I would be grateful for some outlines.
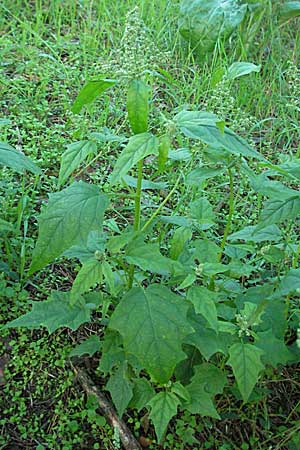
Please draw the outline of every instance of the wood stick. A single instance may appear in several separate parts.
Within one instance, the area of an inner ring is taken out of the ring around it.
[[[115,410],[104,395],[99,390],[92,382],[90,378],[85,371],[77,367],[73,366],[73,369],[78,380],[82,386],[85,392],[89,395],[94,395],[97,399],[101,413],[105,417],[107,421],[113,428],[118,430],[120,438],[125,450],[142,450],[142,448],[131,432],[127,426],[118,416]]]

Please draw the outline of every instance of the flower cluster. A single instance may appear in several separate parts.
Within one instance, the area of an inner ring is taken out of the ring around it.
[[[238,336],[241,337],[244,335],[248,337],[251,336],[251,332],[249,328],[249,326],[248,319],[246,315],[238,314],[236,316],[236,320],[239,327],[239,329]]]
[[[109,74],[113,74],[117,79],[124,81],[128,81],[132,79],[139,78],[148,72],[152,72],[157,69],[161,62],[166,60],[168,53],[159,51],[152,38],[150,32],[143,21],[140,17],[138,7],[136,7],[128,13],[126,17],[126,21],[124,33],[119,46],[112,52],[110,60],[102,64],[102,70]]]
[[[292,108],[298,112],[300,112],[300,99],[299,95],[300,87],[300,70],[296,65],[295,63],[291,62],[289,62],[288,68],[286,74],[286,79],[288,84],[289,90],[289,98],[288,107]]]
[[[236,100],[232,94],[230,82],[225,76],[216,86],[212,94],[206,104],[208,110],[215,113],[219,117],[224,119],[229,125],[232,130],[241,133],[247,133],[255,125],[256,121],[255,117],[248,114],[236,104]]]

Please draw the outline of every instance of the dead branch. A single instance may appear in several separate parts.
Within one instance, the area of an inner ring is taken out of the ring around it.
[[[106,398],[93,383],[87,373],[81,369],[77,367],[73,366],[73,369],[77,378],[84,390],[88,395],[94,395],[97,399],[101,413],[105,417],[107,421],[113,428],[118,430],[120,438],[125,450],[141,450],[142,448],[124,422],[118,417],[116,412],[113,407]]]

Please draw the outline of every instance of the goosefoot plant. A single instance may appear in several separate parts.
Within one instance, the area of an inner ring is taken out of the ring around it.
[[[39,233],[29,272],[30,276],[60,257],[80,259],[81,267],[69,292],[53,291],[47,300],[33,303],[31,311],[9,323],[8,327],[46,327],[51,334],[61,326],[76,330],[82,323],[99,320],[103,327],[100,336],[93,335],[74,349],[70,356],[101,352],[99,372],[108,377],[107,388],[121,418],[126,408],[141,410],[146,408],[154,425],[158,442],[162,441],[169,421],[180,411],[221,419],[214,402],[215,397],[232,388],[232,372],[238,389],[231,390],[246,404],[265,366],[276,367],[298,358],[297,352],[285,344],[292,295],[300,285],[300,271],[296,268],[300,247],[289,246],[276,223],[295,218],[300,212],[299,192],[284,185],[280,181],[270,179],[267,175],[300,178],[299,166],[294,161],[278,166],[268,164],[262,156],[214,115],[205,111],[180,111],[167,123],[166,132],[156,137],[148,125],[151,90],[143,77],[129,81],[126,106],[132,134],[127,140],[102,190],[98,186],[81,181],[74,181],[59,191],[50,195],[39,216]],[[248,185],[261,201],[262,196],[270,196],[257,225],[246,227],[230,235],[238,197],[243,206],[249,209],[249,198],[239,194],[239,185],[247,178]],[[185,175],[168,163],[168,157],[177,153],[170,146],[182,137],[205,144],[202,163]],[[64,185],[88,156],[97,152],[96,143],[88,140],[71,144],[62,157],[59,183]],[[76,112],[104,91],[116,84],[115,80],[103,78],[86,83],[75,102]],[[217,215],[209,199],[209,190],[205,189],[213,178],[220,180],[229,187],[221,208],[228,212]],[[158,203],[149,202],[147,210],[142,208],[147,189],[157,191],[162,185],[156,181],[163,174],[175,181]],[[132,200],[132,210],[118,222],[115,213],[117,206],[123,199]],[[258,175],[248,166],[249,158],[268,171]],[[180,191],[185,201],[172,200]],[[97,310],[97,317],[91,316],[91,310]]]

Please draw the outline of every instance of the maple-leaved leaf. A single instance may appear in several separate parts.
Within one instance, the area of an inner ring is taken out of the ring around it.
[[[263,354],[262,359],[265,364],[269,364],[275,368],[280,364],[282,365],[286,365],[288,361],[292,359],[292,354],[288,347],[285,345],[284,340],[276,337],[271,329],[264,332],[257,332],[257,339],[254,344],[259,348],[264,351],[264,356]]]
[[[86,292],[97,283],[102,283],[102,266],[100,261],[95,258],[85,261],[78,273],[73,284],[71,292],[73,296],[79,294]]]
[[[187,296],[188,300],[191,301],[194,307],[197,314],[201,314],[207,321],[210,327],[217,332],[218,330],[218,325],[217,312],[215,300],[215,293],[210,291],[202,286],[194,286],[189,289]]]
[[[125,351],[135,355],[143,366],[155,380],[161,383],[166,383],[170,378],[177,363],[185,358],[186,356],[182,349],[183,338],[193,331],[186,317],[188,308],[188,304],[180,297],[161,285],[150,285],[147,289],[139,288],[133,288],[127,293],[117,307],[112,315],[109,327],[116,330],[122,335]]]
[[[79,344],[71,351],[70,356],[70,357],[77,356],[81,356],[87,353],[90,357],[91,356],[95,353],[100,350],[101,344],[100,338],[96,335],[93,335],[88,338]]]
[[[178,398],[174,393],[165,391],[157,394],[150,400],[148,404],[151,408],[150,417],[154,425],[158,441],[159,442],[162,440],[168,424],[172,417],[176,415],[178,406],[180,402]]]
[[[127,373],[127,363],[123,362],[117,369],[114,374],[110,377],[108,382],[106,388],[110,393],[112,397],[114,403],[117,409],[119,415],[121,418],[130,401],[133,395],[132,384],[129,379]]]
[[[61,327],[67,327],[73,330],[75,330],[83,323],[90,321],[91,308],[85,303],[82,297],[78,296],[76,304],[72,305],[70,301],[70,292],[64,292],[54,291],[47,300],[39,302],[32,302],[32,310],[16,319],[8,323],[5,327],[9,328],[24,327],[33,329],[43,326],[51,333]]]
[[[231,366],[237,382],[238,387],[244,401],[245,402],[247,401],[258,379],[260,371],[264,369],[264,366],[261,362],[261,357],[264,352],[259,348],[251,344],[241,342],[232,345],[229,350],[230,357],[226,363]]]
[[[206,392],[204,385],[198,384],[193,382],[186,387],[186,388],[191,397],[191,401],[185,404],[185,408],[192,414],[199,414],[202,416],[208,416],[217,419],[221,418],[220,417],[214,405],[212,397],[213,397],[211,393]]]
[[[59,256],[73,245],[86,241],[88,235],[91,231],[101,229],[104,212],[108,204],[108,198],[105,194],[101,193],[98,187],[82,182],[76,182],[59,192],[50,195],[48,204],[39,217],[39,234],[36,246],[33,253],[33,259],[28,273],[31,274],[45,266]]]

